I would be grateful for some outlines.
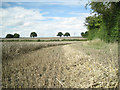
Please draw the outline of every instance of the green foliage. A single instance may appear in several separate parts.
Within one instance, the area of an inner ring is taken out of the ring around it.
[[[87,17],[86,20],[85,26],[86,25],[88,29],[88,39],[92,40],[93,39],[99,38],[104,41],[107,42],[113,42],[118,41],[118,32],[119,34],[118,30],[119,32],[118,24],[120,20],[120,1],[118,2],[92,2],[88,5],[90,5],[92,10],[94,10],[92,11],[98,13],[92,16]]]
[[[8,34],[7,33],[6,38],[12,38],[15,37],[11,34]]]
[[[63,35],[66,36],[67,36],[67,37],[71,35],[69,34],[71,33],[67,32]]]
[[[15,33],[14,36],[14,38],[19,38],[21,36],[19,34]]]
[[[86,33],[82,32],[81,35],[83,38],[87,38],[88,36],[88,31],[84,32]]]
[[[19,34],[15,33],[14,35],[10,34],[8,34],[7,33],[6,38],[19,38],[21,36]]]
[[[64,34],[62,32],[58,32],[57,36],[61,36],[60,37]]]
[[[31,32],[30,37],[34,37],[32,38],[37,37],[37,33],[35,32]]]

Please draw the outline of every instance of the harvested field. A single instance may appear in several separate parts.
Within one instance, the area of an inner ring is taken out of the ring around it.
[[[3,83],[2,84],[3,88],[55,88],[114,88],[118,87],[118,52],[117,44],[115,43],[111,44],[107,44],[98,40],[94,41],[74,42],[54,43],[56,42],[50,43],[37,43],[39,42],[33,43],[20,43],[22,42],[17,43],[13,42],[9,43],[3,43],[3,62],[2,71],[3,69],[2,79]],[[20,54],[16,56],[16,50],[19,49]],[[44,46],[45,44],[47,48],[42,48],[41,46],[45,47]],[[6,55],[7,55],[12,58],[7,58]],[[51,47],[47,47],[48,46],[53,46]],[[15,57],[11,57],[14,56],[15,54]],[[57,46],[54,45],[57,44]]]
[[[11,59],[22,54],[23,54],[33,51],[43,48],[52,46],[56,46],[61,45],[70,44],[70,42],[40,42],[42,43],[34,42],[16,42],[18,43],[14,42],[6,42],[2,43],[2,49],[3,47],[2,51],[3,55],[2,56],[3,60]]]

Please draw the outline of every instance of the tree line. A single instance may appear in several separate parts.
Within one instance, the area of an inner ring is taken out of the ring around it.
[[[97,13],[95,15],[87,17],[85,23],[85,24],[87,27],[88,31],[84,32],[81,33],[82,36],[88,38],[90,40],[98,38],[106,42],[115,42],[119,40],[120,35],[119,30],[120,32],[120,1],[118,2],[91,2],[87,4],[90,5],[92,10],[93,10],[93,13]]]
[[[6,38],[19,38],[21,36],[19,34],[15,33],[14,35],[12,34],[8,34],[7,33]]]
[[[6,38],[20,38],[20,34],[16,33],[14,35],[12,34],[8,34],[7,33]],[[64,36],[68,36],[66,37],[70,36],[70,33],[68,32],[67,31],[64,35],[62,32],[58,32],[57,36],[61,36],[59,37]],[[37,37],[37,33],[35,32],[31,32],[30,35],[30,37],[34,37],[32,38]]]
[[[63,37],[61,36],[68,36],[66,37],[70,36],[70,33],[68,32],[67,31],[64,35],[62,32],[58,32],[57,36]]]

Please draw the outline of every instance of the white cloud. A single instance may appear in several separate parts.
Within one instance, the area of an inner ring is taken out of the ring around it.
[[[89,16],[92,16],[96,13],[85,13],[75,12],[71,12],[68,14],[75,15],[77,17],[81,17],[79,18],[84,19]]]
[[[43,2],[54,5],[84,5],[89,1],[91,0],[2,0],[2,2],[18,2],[19,5],[21,5],[21,2]]]
[[[85,13],[75,12],[70,12],[69,14],[77,15],[86,16],[91,15],[89,13]]]
[[[14,34],[12,33],[19,33],[22,37],[27,36],[29,36],[30,33],[34,31],[37,32],[39,37],[56,36],[57,32],[62,31],[63,33],[68,32],[70,32],[72,36],[75,35],[80,35],[80,33],[86,31],[86,27],[84,25],[84,21],[85,17],[89,15],[88,13],[81,13],[79,17],[44,17],[43,14],[45,14],[40,12],[42,11],[31,9],[27,9],[20,7],[12,7],[14,8],[0,9],[0,12],[2,12],[2,16],[1,14],[0,17],[1,17],[3,22],[2,23],[2,35],[4,38],[6,34],[10,33]],[[53,19],[51,20],[48,19]]]
[[[0,12],[2,12],[1,16],[0,16],[3,20],[3,25],[7,25],[6,26],[10,25],[15,26],[21,24],[23,24],[24,19],[25,21],[29,20],[33,21],[34,20],[43,20],[44,18],[41,13],[40,14],[38,10],[33,10],[25,9],[21,7],[14,7],[14,8],[0,9]],[[7,24],[6,22],[7,20]]]

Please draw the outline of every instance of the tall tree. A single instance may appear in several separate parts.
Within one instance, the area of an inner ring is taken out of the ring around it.
[[[91,16],[91,17],[85,19],[87,20],[89,24],[87,26],[89,30],[89,37],[91,34],[91,39],[92,38],[96,37],[96,35],[99,37],[103,40],[107,42],[111,42],[118,41],[118,28],[119,30],[118,24],[120,20],[120,1],[118,2],[107,2],[109,1],[105,2],[106,1],[102,2],[90,2],[89,5],[90,5],[93,12],[97,13],[97,17],[95,19],[95,16]],[[102,19],[97,21],[100,21],[100,23],[98,22],[97,24],[100,24],[96,26],[98,27],[95,27],[95,25],[97,20],[100,16],[101,18]],[[92,33],[93,33],[95,34],[92,35]]]

